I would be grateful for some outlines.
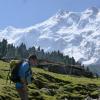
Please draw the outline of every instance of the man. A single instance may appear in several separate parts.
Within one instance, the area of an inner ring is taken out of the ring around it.
[[[20,96],[21,100],[29,100],[28,97],[27,85],[30,83],[31,83],[32,79],[32,74],[31,67],[36,65],[37,63],[37,59],[36,55],[31,55],[28,60],[28,62],[24,61],[21,66],[19,70],[19,72],[20,82],[17,82],[16,85],[16,89],[18,92]]]

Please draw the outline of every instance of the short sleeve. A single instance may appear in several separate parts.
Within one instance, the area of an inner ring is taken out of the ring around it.
[[[21,66],[19,72],[19,76],[24,79],[25,79],[25,76],[26,72],[29,68],[29,64],[26,62],[24,62]]]

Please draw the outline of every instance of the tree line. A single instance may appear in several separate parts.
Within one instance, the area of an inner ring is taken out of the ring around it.
[[[84,70],[84,65],[83,65],[79,62],[75,61],[74,57],[70,57],[67,55],[65,55],[58,50],[59,51],[45,52],[44,49],[41,49],[40,46],[37,48],[34,46],[27,49],[25,44],[22,43],[21,45],[16,47],[12,44],[8,44],[7,40],[5,39],[3,39],[0,43],[0,59],[4,58],[7,59],[14,59],[19,60],[17,59],[23,60],[21,59],[26,59],[30,56],[28,55],[35,54],[36,54],[38,58],[39,59],[46,60],[56,63],[61,63],[65,65],[80,65],[80,68],[81,66]],[[87,66],[85,70],[87,70],[89,73],[89,69]]]
[[[67,65],[73,64],[71,65],[80,64],[80,63],[75,61],[74,57],[70,57],[67,55],[62,55],[64,54],[59,51],[60,50],[56,51],[48,52],[44,52],[44,49],[41,49],[40,46],[37,48],[34,46],[30,48],[27,49],[25,44],[22,43],[21,45],[16,47],[12,44],[8,44],[7,40],[5,39],[3,39],[0,43],[0,58],[4,58],[2,57],[8,58],[21,59],[25,59],[31,54],[36,54],[39,59],[44,59],[55,62],[60,63],[58,62],[63,63]]]

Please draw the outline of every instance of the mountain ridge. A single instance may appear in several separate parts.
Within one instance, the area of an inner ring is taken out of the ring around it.
[[[62,10],[59,11],[54,15],[47,20],[39,24],[37,24],[27,28],[16,28],[12,26],[10,26],[4,29],[5,30],[0,30],[0,38],[1,40],[4,38],[8,40],[8,43],[12,43],[16,46],[18,46],[23,42],[25,45],[26,43],[27,48],[32,47],[33,45],[37,47],[38,46],[40,46],[46,51],[60,50],[62,52],[66,55],[73,56],[77,61],[81,61],[82,63],[86,65],[95,64],[100,65],[100,61],[99,63],[100,58],[99,55],[100,55],[99,50],[100,52],[100,33],[100,9],[99,9],[95,7],[91,7],[82,12],[73,12]]]

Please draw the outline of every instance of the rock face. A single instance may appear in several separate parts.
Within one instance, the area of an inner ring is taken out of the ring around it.
[[[41,23],[27,28],[21,29],[16,28],[12,27],[11,26],[4,29],[5,30],[0,30],[0,39],[2,40],[3,38],[7,39],[9,43],[13,43],[16,46],[20,45],[22,42],[26,44],[27,48],[34,46],[41,46],[41,48],[45,49],[45,51],[59,50],[63,52],[65,54],[72,56],[77,60],[81,61],[83,64],[88,65],[93,64],[100,65],[100,25],[100,11],[99,9],[95,7],[92,7],[82,12],[73,12],[60,10],[53,16],[47,20]]]

